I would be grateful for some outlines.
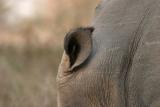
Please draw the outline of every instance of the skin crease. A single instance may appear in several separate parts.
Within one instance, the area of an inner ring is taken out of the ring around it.
[[[60,64],[57,78],[58,96],[58,107],[159,107],[160,105],[160,39],[160,0],[107,0],[100,4],[101,7],[93,21],[92,25],[95,29],[92,35],[92,48],[89,56],[78,68],[73,70],[72,72],[68,71],[69,67],[69,58],[65,52],[64,53],[61,64]]]

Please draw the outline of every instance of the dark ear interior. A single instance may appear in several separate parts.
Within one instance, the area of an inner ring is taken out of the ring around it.
[[[91,52],[92,48],[92,40],[91,36],[93,31],[94,31],[94,28],[92,27],[88,27],[86,28],[79,28],[75,29],[67,34],[64,40],[64,47],[65,51],[69,58],[70,64],[70,69],[72,69],[80,65],[87,59]]]
[[[80,45],[76,39],[77,38],[71,37],[73,38],[69,38],[66,42],[65,48],[66,52],[70,59],[70,67],[74,64],[77,58],[78,54],[80,51]]]

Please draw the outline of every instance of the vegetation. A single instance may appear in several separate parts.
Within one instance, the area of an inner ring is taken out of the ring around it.
[[[58,63],[62,52],[61,51],[60,49],[34,48],[19,50],[12,48],[1,48],[0,51],[0,87],[1,85],[0,92],[0,107],[54,107],[56,103],[55,77],[56,75]]]

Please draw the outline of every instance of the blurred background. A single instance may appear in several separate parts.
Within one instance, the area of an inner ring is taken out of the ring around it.
[[[0,0],[0,107],[56,107],[56,82],[55,82],[57,71],[58,65],[60,61],[63,51],[63,39],[66,33],[70,29],[81,26],[87,26],[91,21],[94,16],[94,10],[96,6],[99,2],[99,0]]]

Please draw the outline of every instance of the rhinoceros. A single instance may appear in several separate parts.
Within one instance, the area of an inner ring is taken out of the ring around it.
[[[72,30],[66,35],[64,42],[64,53],[59,68],[57,77],[58,97],[58,107],[160,107],[160,0],[103,0],[99,5],[96,11],[96,15],[89,27],[83,27]]]

